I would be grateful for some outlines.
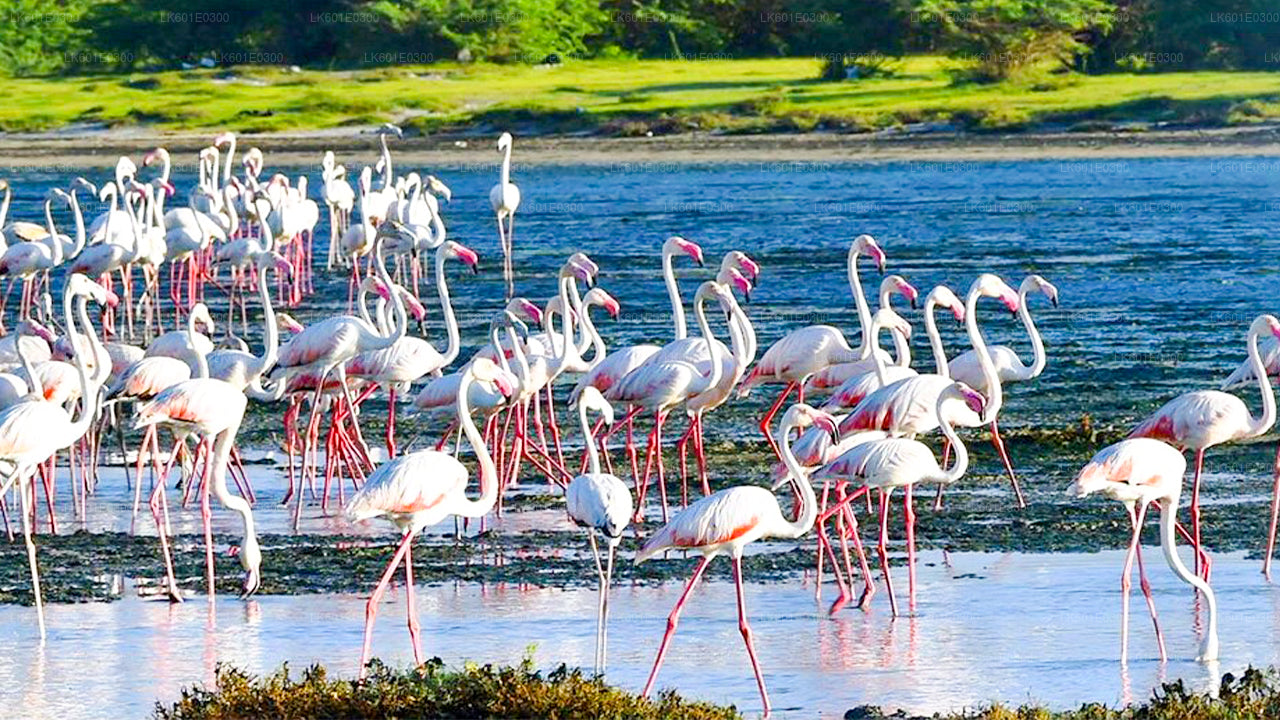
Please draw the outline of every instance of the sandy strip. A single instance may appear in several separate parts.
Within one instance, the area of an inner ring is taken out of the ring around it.
[[[787,163],[802,163],[820,171],[822,164],[856,161],[911,161],[944,163],[1028,159],[1094,160],[1115,158],[1280,156],[1280,124],[1242,128],[1082,133],[1031,133],[999,135],[944,133],[809,134],[730,136],[698,133],[648,138],[546,137],[517,138],[515,158],[516,165],[583,164],[656,171],[666,164],[735,162],[760,164],[762,169],[788,170]],[[160,143],[169,148],[178,164],[193,169],[196,150],[210,142],[213,133],[162,134],[130,129],[74,134],[0,135],[0,168],[61,172],[71,168],[112,166],[121,154],[136,156]],[[240,136],[239,153],[251,145],[264,149],[270,165],[316,165],[325,150],[334,150],[342,161],[354,167],[377,158],[377,136],[355,129]],[[497,160],[490,133],[407,138],[392,142],[397,161],[415,167],[450,169],[491,169]]]

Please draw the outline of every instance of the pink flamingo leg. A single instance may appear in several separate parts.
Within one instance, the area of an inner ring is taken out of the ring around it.
[[[909,592],[909,609],[914,612],[916,603],[915,582],[916,569],[915,564],[915,534],[914,530],[916,517],[913,500],[913,485],[907,485],[904,489],[904,522],[906,531]]]
[[[1121,648],[1120,657],[1121,663],[1127,662],[1128,652],[1129,608],[1129,599],[1131,587],[1131,571],[1140,538],[1141,526],[1139,519],[1134,507],[1130,505],[1128,509],[1133,530],[1130,543],[1127,550],[1121,578],[1121,603],[1122,607],[1121,620]]]
[[[421,667],[424,662],[420,639],[420,626],[416,610],[415,593],[411,549],[411,543],[405,547],[404,559],[406,579],[407,623],[414,654],[415,667]]]
[[[1019,508],[1025,508],[1026,504],[1003,441],[999,434],[997,422],[994,418],[991,424],[992,438],[992,442],[1000,456],[1011,482],[1017,501]]]
[[[388,418],[386,432],[386,444],[389,458],[396,458],[395,425],[396,389],[393,384],[389,389],[388,396]]]
[[[1201,477],[1204,453],[1204,449],[1197,449],[1195,455],[1195,467],[1190,511],[1192,522],[1193,544],[1196,551],[1194,559],[1194,572],[1201,577],[1207,576],[1207,567],[1203,567],[1200,561],[1203,550],[1201,542],[1201,525],[1199,499]]]
[[[546,395],[546,402],[548,417],[548,423],[559,466],[563,468],[565,463],[561,440],[561,434],[555,412],[554,405],[553,386],[549,383],[545,389]],[[572,478],[567,473],[565,477]]]
[[[878,552],[886,585],[890,600],[892,614],[895,618],[899,616],[895,594],[893,588],[890,569],[887,555],[888,533],[888,515],[890,499],[892,488],[887,488],[880,491],[880,533],[878,547]]]
[[[781,453],[778,445],[772,434],[772,422],[774,417],[786,399],[794,389],[798,387],[798,383],[792,381],[787,384],[760,422],[759,427],[763,433],[774,455],[781,459]]]
[[[659,494],[662,506],[662,523],[668,522],[668,507],[664,473],[663,452],[661,441],[662,427],[668,414],[660,411],[657,415],[654,431],[655,439],[653,450],[656,458]]]
[[[864,580],[864,588],[863,593],[859,600],[859,608],[865,610],[868,606],[876,591],[865,550],[858,531],[858,523],[850,505],[845,505],[843,511],[849,528],[848,533],[853,539],[856,553],[859,559],[860,567]],[[851,497],[856,497],[860,494],[870,495],[866,487],[858,489]]]
[[[670,641],[678,625],[680,612],[688,599],[692,590],[702,575],[710,561],[710,557],[703,557],[699,562],[680,597],[668,618],[667,626],[652,669],[641,696],[648,697],[652,690],[659,670],[669,646]]]
[[[378,605],[393,574],[400,564],[402,558],[407,555],[409,546],[415,534],[410,531],[405,533],[396,551],[366,604],[366,619],[360,667],[360,679],[364,679],[367,674],[367,667],[370,656],[372,639],[372,631]]]
[[[1146,575],[1142,557],[1141,542],[1136,545],[1136,555],[1139,571],[1141,588],[1147,603],[1159,649],[1161,661],[1168,660],[1163,636],[1159,625],[1157,612]],[[1138,534],[1144,522],[1146,510],[1145,504],[1139,509],[1137,518]]]
[[[703,491],[704,497],[710,495],[712,491],[709,485],[709,477],[705,450],[704,435],[703,416],[700,412],[696,417],[696,430],[694,438],[698,469]]]
[[[758,661],[753,641],[753,633],[747,621],[740,555],[735,554],[733,558],[733,569],[737,595],[739,623],[739,630],[744,640],[763,702],[764,716],[768,716],[770,712],[770,703],[762,673]]]
[[[215,583],[213,541],[211,523],[211,511],[210,500],[211,486],[209,482],[209,470],[213,464],[209,460],[210,452],[206,451],[201,491],[201,514],[205,541],[206,577],[210,602],[214,601],[215,591]],[[202,445],[210,441],[202,441]]]
[[[170,602],[182,602],[183,598],[177,585],[167,533],[161,510],[161,501],[164,491],[163,484],[154,484],[148,504],[155,522],[159,539],[166,572],[166,583]]]
[[[1275,463],[1273,467],[1273,495],[1272,499],[1269,531],[1266,552],[1263,565],[1263,573],[1267,580],[1271,580],[1271,565],[1274,552],[1277,533],[1277,524],[1280,517],[1280,447],[1278,447]]]
[[[826,524],[824,520],[816,523],[818,544],[815,573],[815,601],[820,603],[822,594],[822,583],[824,559],[824,546],[829,552],[830,546],[826,533]],[[819,502],[819,513],[826,509],[830,492],[830,479],[823,480],[823,486]],[[844,585],[838,573],[838,567],[833,556],[832,560],[834,573],[843,593]]]

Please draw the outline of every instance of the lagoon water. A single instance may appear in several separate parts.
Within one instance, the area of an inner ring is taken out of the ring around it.
[[[1280,162],[1270,158],[829,164],[520,166],[518,148],[513,176],[526,198],[516,220],[517,291],[539,300],[553,293],[556,266],[573,250],[585,250],[602,268],[599,283],[622,302],[622,318],[598,323],[607,341],[621,345],[670,337],[669,307],[661,285],[657,247],[676,232],[703,244],[709,269],[676,260],[686,297],[726,250],[741,248],[762,264],[763,276],[748,308],[763,348],[788,329],[811,322],[834,323],[856,340],[857,328],[843,268],[848,242],[862,231],[877,236],[888,255],[888,271],[902,274],[924,292],[943,281],[962,293],[978,272],[996,272],[1015,285],[1027,272],[1040,272],[1060,288],[1062,307],[1031,299],[1051,357],[1042,378],[1007,390],[1002,428],[1073,428],[1087,413],[1095,426],[1124,427],[1178,391],[1213,386],[1244,358],[1244,332],[1255,313],[1278,311],[1276,258],[1280,247]],[[868,614],[848,610],[828,619],[801,581],[750,587],[749,606],[776,709],[799,717],[838,716],[851,705],[870,703],[928,713],[995,701],[1041,701],[1055,707],[1143,698],[1161,680],[1183,677],[1195,687],[1210,687],[1216,674],[1276,660],[1280,592],[1262,581],[1255,561],[1223,556],[1213,574],[1223,610],[1221,668],[1193,664],[1193,595],[1156,561],[1151,572],[1173,661],[1159,665],[1142,601],[1134,590],[1131,661],[1126,671],[1117,661],[1120,555],[1106,554],[953,554],[948,569],[937,552],[923,555],[919,609],[913,617],[890,621],[881,602]],[[317,660],[352,673],[359,649],[364,600],[355,596],[261,597],[247,604],[221,597],[211,617],[202,597],[175,608],[126,594],[118,603],[50,607],[50,641],[38,645],[30,608],[0,607],[0,704],[26,717],[111,717],[144,715],[155,699],[172,699],[183,684],[209,680],[217,661],[265,672],[287,659],[295,669]],[[463,585],[424,589],[420,603],[426,651],[450,661],[516,662],[532,643],[540,665],[591,663],[595,600],[593,591]],[[694,596],[659,683],[696,696],[758,710],[758,699],[736,628],[731,584],[712,582]],[[501,296],[501,260],[486,196],[497,175],[484,152],[481,167],[401,168],[432,172],[451,185],[455,198],[443,208],[451,237],[480,251],[485,271],[477,277],[449,271],[465,345],[478,345]],[[641,687],[679,586],[620,588],[613,603],[610,679],[628,688]],[[1206,486],[1210,502],[1265,502],[1270,444],[1220,451]],[[1061,491],[1087,451],[1026,450],[1021,459],[1033,501],[1061,502]],[[22,169],[7,175],[17,194],[9,219],[38,220],[44,190],[74,177],[61,168],[57,174]],[[755,438],[754,419],[771,397],[759,392],[720,410],[707,423],[712,441]],[[391,660],[410,658],[399,596],[384,609],[374,647]],[[345,307],[346,279],[320,270],[317,289],[297,314],[305,322]],[[992,307],[980,311],[989,340],[1027,348],[1021,325]],[[277,437],[279,409],[256,410],[245,433],[263,448]],[[117,492],[105,494],[94,530],[128,528]],[[444,341],[440,315],[429,292],[428,339]],[[403,422],[405,436],[439,432],[439,420]],[[341,519],[306,524],[307,533],[350,532]],[[963,349],[960,328],[939,317],[952,353]],[[913,340],[918,364],[930,362],[923,331]],[[990,452],[975,458],[975,474],[997,469]],[[176,176],[181,202],[194,177],[180,171]],[[551,513],[527,513],[530,521],[562,522]],[[864,283],[872,294],[879,275],[865,268]],[[328,236],[322,215],[316,257]],[[199,521],[194,515],[178,520],[187,531]],[[365,158],[341,158],[353,172]],[[918,326],[920,311],[900,310]]]

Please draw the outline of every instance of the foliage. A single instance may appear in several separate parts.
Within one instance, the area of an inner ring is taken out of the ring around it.
[[[974,68],[969,79],[988,81],[1005,79],[1025,68],[1034,67],[1046,60],[1054,60],[1070,65],[1075,56],[1088,50],[1077,36],[1092,28],[1110,28],[1113,6],[1102,0],[920,0],[917,9],[921,22],[932,27],[942,45],[959,58],[973,62]]]
[[[569,670],[563,665],[547,674],[536,672],[528,657],[518,668],[468,665],[460,670],[448,670],[437,657],[416,670],[398,671],[374,660],[365,682],[331,678],[321,665],[311,666],[297,679],[290,676],[287,665],[261,679],[225,665],[218,668],[215,689],[197,687],[184,689],[180,699],[170,707],[157,703],[153,716],[161,720],[226,720],[269,716],[283,720],[323,717],[362,718],[412,717],[453,718],[505,718],[524,717],[630,719],[688,718],[692,720],[731,720],[741,717],[734,708],[686,700],[670,690],[651,701],[605,684],[602,678],[584,676],[581,670]]]
[[[78,18],[94,2],[78,0],[6,0],[0,8],[0,71],[20,76],[51,72],[76,63],[76,53],[85,34],[74,25]]]

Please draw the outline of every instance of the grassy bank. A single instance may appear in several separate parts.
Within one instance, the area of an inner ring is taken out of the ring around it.
[[[896,64],[892,76],[855,81],[819,82],[819,60],[803,59],[651,61],[610,60],[576,61],[553,67],[439,64],[358,71],[299,71],[260,66],[139,74],[0,79],[0,131],[44,131],[86,122],[113,127],[143,125],[166,130],[230,128],[245,132],[322,129],[392,120],[421,131],[493,126],[513,127],[525,132],[585,132],[626,136],[713,128],[733,132],[801,131],[814,129],[860,131],[924,121],[947,121],[967,129],[1009,130],[1050,122],[1086,130],[1129,122],[1217,126],[1280,119],[1280,72],[1200,72],[1090,76],[1042,74],[995,84],[955,83],[952,78],[960,63],[937,57],[910,57]]]
[[[375,661],[366,684],[330,678],[323,667],[313,666],[297,678],[290,677],[287,666],[261,679],[229,667],[220,667],[214,688],[188,688],[174,705],[157,704],[154,717],[160,720],[225,720],[254,717],[293,718],[454,717],[483,718],[547,717],[570,718],[683,718],[709,720],[741,718],[735,708],[690,701],[668,691],[649,701],[563,666],[547,674],[536,672],[528,660],[519,667],[470,666],[450,671],[436,658],[417,671],[394,670]],[[914,717],[898,712],[887,714],[875,707],[858,707],[845,713],[849,720],[1263,720],[1280,716],[1280,679],[1275,670],[1249,669],[1239,676],[1225,675],[1216,696],[1187,690],[1181,681],[1166,684],[1146,703],[1118,709],[1091,703],[1070,711],[1055,712],[1031,705],[1014,708],[996,705],[957,714]]]

